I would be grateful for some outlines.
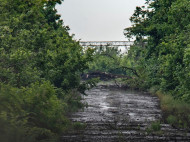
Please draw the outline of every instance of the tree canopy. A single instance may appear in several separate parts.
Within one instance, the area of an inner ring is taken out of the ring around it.
[[[144,69],[148,77],[143,80],[147,82],[147,87],[158,85],[163,89],[161,90],[170,91],[177,98],[184,99],[182,100],[190,101],[190,82],[189,53],[189,49],[190,41],[189,43],[190,25],[190,4],[189,0],[158,0],[154,1],[150,0],[146,0],[147,6],[137,7],[133,15],[130,20],[133,24],[133,26],[125,29],[126,36],[130,37],[135,36],[137,41],[147,42],[146,48],[139,47],[140,52],[142,53],[136,63]],[[137,48],[136,46],[132,48]],[[140,59],[142,64],[140,64]]]
[[[63,0],[0,0],[0,83],[0,123],[5,125],[1,125],[0,141],[15,141],[22,142],[43,140],[51,138],[55,138],[54,135],[64,131],[68,126],[69,123],[65,115],[75,107],[80,107],[79,96],[76,90],[81,90],[80,77],[80,73],[88,67],[87,64],[91,59],[92,50],[88,50],[84,53],[82,48],[77,41],[73,40],[73,37],[68,34],[69,27],[62,25],[64,24],[57,12],[55,8],[55,4],[60,4]],[[19,135],[23,135],[20,138]]]
[[[125,29],[125,34],[128,38],[135,37],[136,41],[136,44],[130,48],[127,58],[131,63],[131,64],[137,71],[139,75],[139,79],[138,77],[135,84],[138,88],[146,90],[154,90],[154,92],[161,92],[164,94],[168,94],[177,101],[179,105],[173,104],[168,114],[174,114],[175,112],[175,117],[178,117],[179,126],[184,125],[185,128],[189,122],[189,110],[186,106],[182,107],[182,104],[190,103],[190,0],[146,0],[145,6],[137,7],[134,13],[130,19],[133,25],[130,27]],[[169,107],[167,103],[164,109],[167,110]],[[140,43],[145,43],[144,47],[139,44]],[[173,101],[170,102],[174,103]]]

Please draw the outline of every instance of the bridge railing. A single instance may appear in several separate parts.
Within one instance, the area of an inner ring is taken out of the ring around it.
[[[108,46],[106,45],[113,46],[123,46],[127,47],[133,45],[134,42],[132,41],[80,41],[80,45],[84,47],[91,46]]]

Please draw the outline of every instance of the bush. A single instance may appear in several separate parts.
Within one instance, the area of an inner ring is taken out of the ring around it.
[[[152,122],[151,125],[151,129],[154,131],[160,131],[161,129],[160,121],[155,121],[157,122]]]
[[[177,122],[177,118],[175,116],[171,115],[169,115],[166,120],[167,120],[168,123],[172,125],[176,124]]]
[[[18,139],[25,139],[25,135],[30,139],[34,139],[39,140],[48,139],[56,134],[60,133],[67,129],[69,122],[65,116],[65,111],[67,107],[66,103],[63,102],[63,100],[59,100],[56,95],[55,87],[48,82],[43,82],[42,84],[38,83],[34,83],[29,87],[24,88],[24,87],[20,89],[12,87],[8,85],[0,84],[0,102],[2,102],[0,105],[0,123],[5,124],[10,124],[8,125],[1,125],[0,131],[1,131],[3,135],[2,139],[9,135],[12,136],[8,138],[18,137]],[[11,134],[16,132],[14,135]],[[28,141],[27,139],[23,141]]]
[[[79,122],[75,122],[73,125],[73,128],[76,130],[81,130],[85,129],[86,126],[87,125]]]

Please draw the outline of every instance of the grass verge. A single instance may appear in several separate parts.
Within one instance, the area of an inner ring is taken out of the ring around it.
[[[163,112],[163,121],[167,123],[172,125],[173,127],[180,128],[186,128],[184,129],[190,128],[190,104],[187,103],[183,101],[174,99],[174,97],[172,95],[166,94],[160,91],[157,91],[155,94],[159,97],[160,101],[160,105]]]

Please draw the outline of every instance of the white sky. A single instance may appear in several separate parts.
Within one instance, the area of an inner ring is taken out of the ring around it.
[[[57,6],[58,13],[61,14],[61,18],[63,19],[64,23],[70,27],[70,34],[75,34],[75,39],[79,40],[80,39],[84,41],[118,41],[127,40],[123,34],[123,30],[127,27],[131,27],[131,23],[129,19],[130,17],[133,13],[136,7],[136,6],[140,6],[144,5],[145,1],[146,0],[64,0],[63,4]]]

